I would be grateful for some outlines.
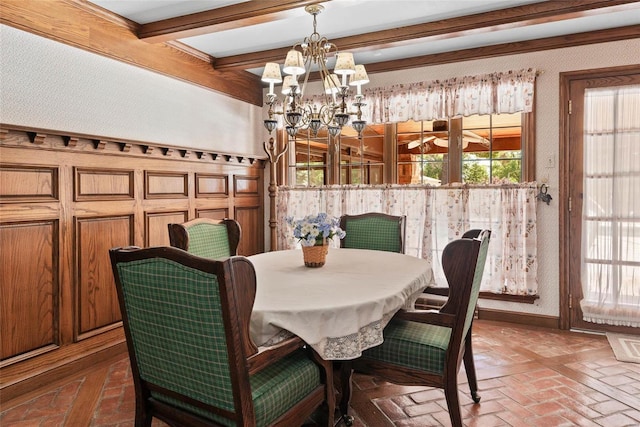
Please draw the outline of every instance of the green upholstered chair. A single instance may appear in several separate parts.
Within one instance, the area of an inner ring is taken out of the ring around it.
[[[442,305],[442,301],[447,299],[450,291],[448,287],[443,286],[441,287],[427,287],[423,292],[422,296],[419,297],[415,304],[416,308],[423,308],[427,309],[434,308],[438,308]],[[463,358],[468,382],[473,390],[477,390],[477,380],[473,355],[472,338],[472,326],[471,324],[465,338],[465,349]],[[479,229],[471,229],[464,233],[461,238],[477,238],[483,230]],[[480,401],[480,397],[476,392],[472,391],[472,398],[476,403]]]
[[[382,213],[373,212],[357,215],[343,215],[340,219],[340,227],[345,231],[346,235],[340,242],[340,246],[344,248],[366,249],[377,250],[401,253],[405,253],[405,244],[406,216],[394,216]]]
[[[237,250],[241,235],[241,229],[237,221],[231,219],[215,220],[207,218],[197,218],[181,224],[168,224],[170,245],[187,251],[195,255],[207,258],[219,259],[231,256],[237,255]]]
[[[457,381],[457,376],[466,348],[465,341],[471,327],[485,263],[490,235],[490,230],[483,230],[476,239],[463,238],[452,241],[445,247],[442,257],[442,265],[449,285],[450,291],[447,301],[439,311],[431,310],[399,311],[384,330],[384,342],[380,345],[367,350],[363,353],[362,357],[354,361],[354,369],[396,384],[430,386],[444,389],[452,426],[462,427]],[[479,399],[474,375],[474,383],[469,384],[473,400],[477,403]]]
[[[250,318],[256,291],[255,269],[247,258],[235,256],[221,261],[199,257],[174,247],[116,248],[109,251],[116,284],[136,393],[136,426],[150,426],[153,416],[171,425],[192,426],[301,426],[315,410],[326,409],[327,426],[332,426],[335,406],[332,366],[307,347],[300,338],[294,337],[276,345],[259,350],[250,337]]]

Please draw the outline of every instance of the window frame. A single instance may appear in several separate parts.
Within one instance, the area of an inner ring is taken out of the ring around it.
[[[535,161],[536,157],[535,148],[535,108],[530,112],[521,114],[521,182],[532,182],[536,180],[535,171]],[[383,184],[397,184],[399,164],[397,149],[397,123],[388,123],[383,126],[383,132],[381,136],[383,143],[383,163],[374,163],[382,166]],[[366,168],[370,166],[366,162],[356,165],[346,165],[341,163],[340,142],[341,136],[331,137],[327,135],[327,148],[324,166],[325,185],[346,184],[340,182],[340,175],[343,167],[347,167],[350,172],[355,168]],[[287,172],[284,177],[284,185],[297,185],[294,172],[304,168],[303,163],[295,164],[296,146],[297,140],[304,138],[307,142],[320,139],[316,137],[311,137],[309,132],[301,131],[295,138],[291,138],[284,132],[278,132],[279,144],[290,143],[289,156],[286,156],[283,167]],[[447,183],[462,182],[462,149],[456,144],[452,144],[446,157],[447,164]],[[454,118],[449,120],[449,135],[462,135],[462,119]],[[319,166],[307,163],[307,168],[315,169]],[[363,175],[371,176],[366,169]],[[451,161],[456,158],[461,161]]]
[[[521,113],[520,128],[520,135],[521,143],[520,148],[521,154],[519,158],[520,164],[520,178],[518,182],[530,182],[535,181],[535,154],[534,149],[535,127],[534,112]],[[443,154],[443,164],[442,185],[464,182],[463,178],[464,152],[460,144],[449,144],[448,151]],[[462,138],[464,127],[464,117],[448,119],[447,133],[450,140],[458,140]],[[398,183],[397,172],[403,166],[413,163],[419,163],[422,167],[425,161],[415,162],[397,159],[393,164],[388,164],[389,167],[395,167],[396,177],[394,183]],[[424,123],[430,121],[421,121],[419,134],[423,137],[437,133],[441,131],[425,130]],[[400,140],[398,136],[411,133],[399,132],[397,124],[394,128],[394,148],[396,152]],[[490,120],[488,128],[492,133],[494,127]],[[498,162],[503,160],[491,157],[490,162]],[[492,149],[488,152],[504,151]],[[421,155],[429,155],[428,151]]]

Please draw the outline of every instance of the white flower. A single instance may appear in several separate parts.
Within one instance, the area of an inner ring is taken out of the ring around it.
[[[318,244],[322,244],[323,239],[330,239],[336,236],[340,239],[344,238],[345,232],[339,226],[339,218],[330,217],[325,213],[320,213],[316,215],[309,215],[299,220],[295,220],[291,217],[286,218],[286,222],[293,227],[293,236],[298,239],[303,246],[312,246]]]

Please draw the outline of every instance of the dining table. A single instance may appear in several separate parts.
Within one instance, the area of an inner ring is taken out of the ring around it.
[[[383,329],[399,309],[412,309],[416,300],[433,279],[432,266],[427,260],[400,253],[360,249],[332,248],[327,255],[325,264],[318,269],[304,266],[302,250],[298,249],[267,252],[248,257],[256,271],[256,294],[251,319],[251,334],[254,341],[259,347],[272,345],[292,335],[297,335],[326,360],[341,361],[341,373],[342,395],[339,407],[345,420],[349,424],[348,406],[351,393],[351,360],[358,358],[362,352],[383,342]]]

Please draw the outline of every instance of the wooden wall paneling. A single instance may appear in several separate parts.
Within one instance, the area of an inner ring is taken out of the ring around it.
[[[202,212],[215,211],[217,216],[222,211],[226,211],[226,218],[233,214],[233,207],[237,200],[231,195],[227,197],[205,198],[197,198],[192,200],[193,209],[193,214],[189,219],[200,217]]]
[[[196,209],[196,218],[207,218],[216,220],[220,220],[229,217],[229,209],[225,207],[226,208],[202,209]]]
[[[3,398],[13,398],[78,370],[88,368],[106,358],[121,357],[125,347],[108,252],[111,247],[133,245],[168,245],[167,222],[182,222],[195,217],[238,217],[244,235],[240,253],[251,254],[264,251],[262,196],[265,161],[206,152],[193,156],[182,155],[179,148],[162,146],[142,141],[115,141],[105,137],[31,128],[0,123],[0,293],[0,343],[2,347],[0,366],[0,392]],[[16,325],[29,330],[16,339],[13,333]],[[19,300],[28,306],[25,310],[14,302]],[[117,168],[104,167],[117,163]],[[23,302],[22,293],[29,296]]]
[[[120,326],[115,324],[121,320],[115,285],[108,252],[110,248],[128,246],[133,244],[134,229],[134,215],[123,215],[119,216],[84,218],[75,218],[76,237],[76,265],[77,271],[76,298],[77,306],[75,319],[76,323],[77,340],[81,340],[100,332],[102,328],[112,326]]]
[[[74,168],[74,201],[104,200],[123,200],[134,199],[134,170],[128,170],[98,169],[80,168]]]
[[[41,201],[58,201],[58,169],[54,167],[0,164],[0,203],[16,203],[24,201],[36,202]]]
[[[0,334],[1,339],[0,354],[3,362],[8,359],[29,357],[31,352],[40,353],[54,349],[59,345],[59,289],[58,274],[59,270],[58,259],[59,229],[57,220],[0,224]]]
[[[2,149],[0,156],[0,204],[0,217],[3,222],[21,222],[33,220],[56,219],[60,216],[60,171],[57,165],[34,165],[30,164],[32,157],[21,156],[17,157],[13,155],[22,150]]]
[[[145,212],[145,235],[146,239],[145,244],[146,247],[157,246],[170,246],[168,230],[168,224],[173,223],[182,223],[187,221],[189,217],[187,211],[172,212]]]
[[[74,326],[75,318],[75,264],[76,260],[75,253],[75,238],[73,221],[75,206],[73,199],[74,192],[73,185],[73,164],[79,160],[71,160],[68,154],[55,151],[46,151],[46,162],[59,165],[60,194],[59,211],[58,217],[60,229],[59,259],[60,269],[59,277],[60,283],[60,330],[61,348],[71,345],[76,341],[76,334]],[[23,150],[23,154],[30,155],[35,154],[30,150]],[[55,138],[48,138],[52,142]]]
[[[227,175],[216,174],[196,173],[195,176],[195,198],[216,197],[228,197],[229,193],[229,179]]]
[[[249,176],[233,175],[234,189],[234,196],[259,196],[260,186],[259,177]]]
[[[145,199],[164,198],[187,198],[189,195],[189,182],[187,173],[174,172],[145,171]]]
[[[264,215],[262,191],[263,187],[263,178],[258,176],[245,176],[238,174],[233,174],[234,196],[234,201],[233,205],[235,218],[240,224],[243,231],[241,240],[238,249],[238,254],[247,256],[262,252],[264,251],[264,233],[256,234],[254,230],[263,229]]]
[[[263,252],[264,250],[264,233],[256,233],[254,230],[262,229],[264,217],[262,206],[256,206],[254,207],[236,207],[234,215],[240,225],[242,232],[241,239],[238,248],[238,255],[248,256]]]

